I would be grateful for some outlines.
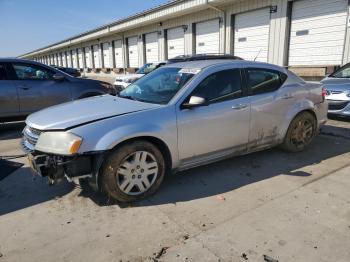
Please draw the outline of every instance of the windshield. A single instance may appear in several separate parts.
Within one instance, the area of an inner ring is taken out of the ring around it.
[[[135,72],[138,74],[147,74],[154,70],[155,68],[156,70],[157,64],[151,63],[147,63],[138,70]]]
[[[350,78],[350,64],[347,65],[341,68],[337,71],[328,77],[341,78]]]
[[[189,72],[183,72],[183,69],[179,68],[160,68],[141,78],[129,86],[118,95],[121,97],[150,103],[161,104],[167,104],[175,95],[194,75],[193,73]]]

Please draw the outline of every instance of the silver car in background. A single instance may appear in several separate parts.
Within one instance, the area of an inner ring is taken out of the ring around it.
[[[319,128],[327,119],[327,105],[321,83],[308,83],[282,67],[258,62],[219,60],[209,60],[168,64],[156,70],[136,81],[115,97],[109,95],[93,98],[89,98],[53,107],[31,115],[27,119],[22,143],[34,171],[49,178],[53,182],[65,176],[69,180],[88,179],[90,183],[113,199],[122,202],[136,201],[150,195],[158,189],[167,173],[184,170],[230,157],[257,151],[280,145],[287,151],[296,152],[303,150],[311,143]]]
[[[329,104],[329,113],[333,115],[343,116],[348,117],[350,116],[350,63],[342,67],[338,70],[323,80],[322,81],[326,88],[326,98]]]

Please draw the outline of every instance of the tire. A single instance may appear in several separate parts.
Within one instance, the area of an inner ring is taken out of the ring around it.
[[[315,116],[310,113],[305,111],[300,113],[294,118],[289,127],[283,143],[281,146],[285,151],[292,152],[299,152],[305,150],[310,144],[313,140],[316,134],[317,126],[317,122]]]
[[[124,203],[138,201],[151,195],[158,190],[165,176],[166,166],[164,157],[158,148],[150,142],[140,140],[127,143],[118,147],[110,153],[102,167],[101,180],[101,184],[103,192],[116,201]]]

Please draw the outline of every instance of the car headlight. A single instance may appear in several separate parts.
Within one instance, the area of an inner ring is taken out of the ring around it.
[[[44,132],[40,134],[40,135],[35,147],[35,150],[41,151],[46,153],[50,153],[62,155],[72,155],[77,153],[79,149],[82,142],[82,138],[72,133],[66,132]]]

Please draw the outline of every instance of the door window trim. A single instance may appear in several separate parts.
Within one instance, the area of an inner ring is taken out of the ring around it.
[[[18,62],[11,62],[9,66],[12,68],[12,72],[14,77],[14,80],[23,81],[54,81],[54,79],[22,79],[18,78],[16,71],[14,67],[14,65],[26,66],[31,67],[35,67],[44,70],[48,71],[53,75],[57,74],[56,73],[56,72],[48,68],[44,67],[40,65],[28,63]]]
[[[288,75],[284,73],[277,70],[268,68],[252,67],[247,67],[242,69],[242,72],[244,80],[244,84],[246,88],[248,95],[248,96],[252,96],[270,93],[278,91],[283,85],[287,79],[288,77]],[[249,79],[248,74],[248,70],[257,70],[269,72],[276,73],[279,75],[279,80],[280,84],[278,88],[275,90],[258,94],[253,94],[252,89],[249,85],[248,80]]]
[[[180,103],[179,107],[181,110],[181,106],[189,100],[190,98],[195,92],[199,85],[209,77],[214,74],[216,74],[224,71],[233,70],[239,70],[241,82],[241,88],[242,92],[241,96],[237,97],[233,97],[224,99],[221,98],[228,97],[233,94],[231,93],[218,98],[212,100],[217,100],[215,101],[208,101],[207,107],[208,106],[212,105],[210,104],[222,103],[220,102],[234,101],[234,100],[246,97],[249,95],[248,92],[247,86],[245,82],[243,68],[226,68],[228,69],[223,69],[209,74],[200,81],[194,88],[189,95],[188,94],[184,100]]]

